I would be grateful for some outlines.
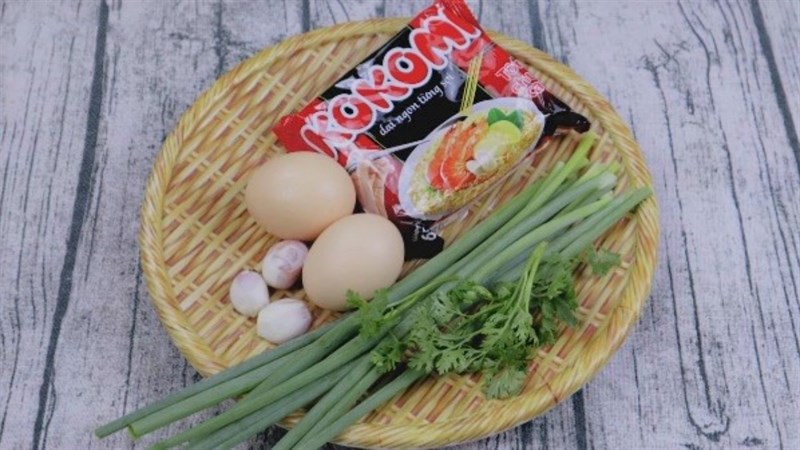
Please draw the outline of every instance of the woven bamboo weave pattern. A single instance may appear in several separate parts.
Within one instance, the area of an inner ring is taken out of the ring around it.
[[[271,130],[277,119],[303,105],[407,23],[403,18],[343,24],[297,36],[255,55],[219,79],[182,117],[166,140],[148,181],[141,213],[140,248],[143,269],[156,310],[173,341],[196,369],[207,376],[271,347],[255,335],[255,321],[235,313],[227,297],[230,281],[241,269],[258,268],[262,256],[277,240],[259,229],[246,212],[243,191],[251,170],[282,149]],[[602,279],[579,273],[577,280],[580,326],[564,330],[556,344],[537,352],[523,394],[505,402],[484,400],[477,376],[433,378],[421,381],[339,437],[338,442],[361,447],[437,447],[487,436],[529,420],[571,395],[599,370],[619,346],[638,317],[650,289],[659,235],[658,211],[655,199],[649,199],[597,243],[621,254],[624,263]],[[493,33],[497,42],[530,67],[551,91],[592,120],[594,132],[601,137],[590,155],[592,160],[620,163],[620,188],[653,184],[642,155],[626,126],[606,100],[568,68],[523,43]],[[503,184],[442,230],[449,243],[491,211],[493,207],[570,155],[580,137],[569,133],[552,141]],[[334,314],[315,309],[315,326],[335,318]],[[303,292],[275,291],[272,298],[290,296],[302,298]],[[407,272],[419,264],[408,263]]]

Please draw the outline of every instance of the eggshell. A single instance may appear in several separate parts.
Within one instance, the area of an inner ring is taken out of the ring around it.
[[[401,271],[404,260],[404,244],[398,229],[388,220],[381,216],[370,214],[356,214],[341,219],[326,229],[312,245],[306,258],[302,276],[304,287],[311,301],[322,308],[339,311],[347,309],[346,292],[351,289],[366,298],[371,298],[376,290],[390,286],[396,281]]]
[[[328,226],[337,220],[353,212],[356,198],[355,189],[346,171],[331,158],[317,153],[309,152],[296,152],[273,157],[252,174],[245,191],[245,200],[248,210],[254,219],[268,232],[283,239],[294,239],[306,241],[314,239]]]

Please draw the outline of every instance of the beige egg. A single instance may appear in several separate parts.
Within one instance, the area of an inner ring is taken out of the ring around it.
[[[347,291],[352,290],[367,298],[371,298],[376,290],[391,286],[397,279],[401,271],[404,260],[404,243],[398,230],[388,219],[372,214],[355,214],[339,220],[326,229],[312,245],[306,258],[302,275],[303,285],[311,301],[320,307],[331,310],[341,311],[350,308],[345,299]]]
[[[245,191],[245,201],[249,212],[257,222],[268,232],[283,239],[311,240],[317,237],[324,229],[337,220],[352,213],[355,205],[356,196],[354,186],[346,171],[331,158],[318,153],[308,152],[296,152],[273,157],[252,174]]]

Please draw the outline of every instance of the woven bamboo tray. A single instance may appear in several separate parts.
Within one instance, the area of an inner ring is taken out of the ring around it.
[[[250,171],[275,154],[283,151],[271,129],[278,118],[302,106],[407,23],[407,19],[387,19],[344,24],[293,37],[272,48],[265,49],[223,76],[184,114],[163,145],[147,184],[141,216],[140,246],[143,269],[155,308],[175,344],[197,370],[207,376],[271,347],[255,334],[254,321],[236,313],[227,299],[228,284],[241,269],[258,267],[260,259],[276,239],[259,229],[246,212],[243,191]],[[653,198],[642,204],[634,215],[623,220],[597,243],[622,254],[623,264],[604,278],[577,275],[580,326],[565,330],[556,344],[537,353],[522,395],[507,401],[487,401],[481,396],[478,376],[432,378],[418,383],[341,435],[337,442],[358,447],[437,447],[484,437],[529,420],[570,396],[592,377],[618,348],[637,319],[649,291],[654,268],[659,231],[657,204]],[[621,187],[652,185],[644,159],[625,124],[605,99],[567,67],[523,43],[494,33],[492,38],[529,66],[549,89],[593,121],[593,129],[601,138],[591,154],[591,159],[621,163]],[[578,137],[567,135],[552,141],[539,152],[533,167],[527,167],[492,194],[506,199],[525,183],[547,171],[555,162],[568,158]],[[445,229],[445,237],[451,241],[490,211],[491,203],[478,201],[465,219]],[[336,316],[315,309],[315,327]],[[303,296],[303,292],[277,291],[272,297]],[[298,413],[286,421],[289,426],[300,417]]]

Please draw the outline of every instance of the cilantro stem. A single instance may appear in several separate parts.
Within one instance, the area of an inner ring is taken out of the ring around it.
[[[547,247],[547,243],[541,242],[530,255],[527,262],[520,281],[516,285],[513,294],[514,302],[508,308],[515,310],[517,314],[528,314],[533,284],[539,265]],[[502,329],[491,338],[487,338],[487,347],[492,346],[492,341],[496,341],[506,331],[511,327],[513,315],[508,314]]]

